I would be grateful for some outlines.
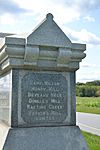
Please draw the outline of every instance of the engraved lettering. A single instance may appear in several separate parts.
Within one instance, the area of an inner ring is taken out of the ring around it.
[[[60,74],[39,73],[29,73],[24,76],[22,80],[22,117],[24,120],[26,122],[30,124],[42,124],[51,123],[55,124],[55,122],[61,123],[62,122],[66,119],[67,113],[66,114],[67,106],[67,84],[65,77],[64,77]],[[32,82],[28,82],[28,79],[32,80],[30,81]]]

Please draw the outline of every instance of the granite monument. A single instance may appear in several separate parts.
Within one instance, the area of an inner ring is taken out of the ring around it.
[[[79,63],[86,55],[84,52],[86,48],[86,44],[72,43],[70,40],[54,21],[53,15],[49,13],[39,26],[36,27],[30,34],[22,35],[8,35],[1,39],[0,46],[0,148],[4,150],[88,150],[88,147],[84,139],[78,126],[76,126],[76,117],[75,84],[75,73],[79,68]]]

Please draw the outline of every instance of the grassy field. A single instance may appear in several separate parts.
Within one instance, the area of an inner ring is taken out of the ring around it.
[[[89,113],[100,114],[100,97],[76,97],[76,111],[79,112],[84,112]]]
[[[88,144],[90,150],[100,150],[100,136],[97,136],[86,132],[82,132],[83,135]]]

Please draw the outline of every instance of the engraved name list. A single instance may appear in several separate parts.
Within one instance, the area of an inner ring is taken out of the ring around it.
[[[41,124],[56,123],[54,122],[60,123],[64,121],[66,117],[67,113],[67,82],[64,76],[60,74],[56,74],[40,73],[30,73],[32,74],[27,74],[23,77],[22,82],[22,113],[22,117],[25,122],[32,124],[43,123]]]

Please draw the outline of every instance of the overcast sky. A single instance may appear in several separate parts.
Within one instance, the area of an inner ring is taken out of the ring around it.
[[[80,64],[80,68],[77,72],[77,82],[84,82],[94,80],[100,80],[100,16],[100,0],[0,0],[0,32],[14,33],[29,32],[34,29],[34,27],[38,25],[39,22],[44,19],[47,13],[52,13],[56,22],[70,39],[72,42],[76,42],[83,43],[87,44],[87,48],[86,52],[87,56]]]

